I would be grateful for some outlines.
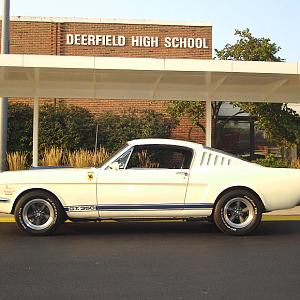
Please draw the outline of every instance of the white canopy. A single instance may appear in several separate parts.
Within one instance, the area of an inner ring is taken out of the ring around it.
[[[175,59],[126,58],[58,56],[30,55],[0,55],[0,97],[90,98],[107,99],[189,100],[199,101],[284,102],[300,102],[300,63],[255,62],[235,61]]]
[[[34,136],[34,165],[37,165],[38,98],[72,98],[95,99],[129,99],[152,100],[177,100],[206,101],[208,105],[206,122],[207,132],[211,132],[211,101],[267,102],[300,103],[300,63],[227,61],[213,60],[167,59],[99,57],[55,56],[1,54],[0,59],[0,97],[31,97],[35,99]],[[206,143],[210,145],[210,134],[207,134]]]

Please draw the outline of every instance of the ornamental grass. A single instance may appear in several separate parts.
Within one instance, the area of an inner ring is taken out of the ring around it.
[[[39,162],[41,166],[62,166],[63,164],[64,157],[62,149],[54,147],[53,147],[49,149],[45,149],[41,159],[40,158],[40,162]]]
[[[27,168],[27,160],[28,154],[21,152],[16,151],[16,152],[7,153],[7,170],[11,171],[16,170],[23,170]]]
[[[80,149],[72,152],[70,151],[66,153],[59,148],[53,147],[49,149],[45,149],[42,155],[39,160],[39,166],[69,166],[77,168],[86,167],[90,167],[101,163],[108,158],[110,154],[104,147],[100,146],[99,150],[95,151],[87,150]],[[7,154],[7,170],[11,171],[14,170],[24,170],[29,168],[31,162],[30,159],[30,155],[26,154],[22,152],[11,152]]]
[[[296,158],[298,159],[293,159],[291,162],[289,167],[291,168],[300,169],[300,158]]]
[[[74,167],[78,168],[85,167],[90,167],[101,163],[106,159],[109,157],[109,152],[104,148],[100,146],[100,148],[98,151],[82,150],[84,149],[77,150],[73,152],[68,152],[68,154],[66,158],[65,165]]]
[[[110,154],[104,147],[100,146],[99,150],[95,151],[87,150],[80,149],[72,152],[70,151],[65,153],[59,148],[52,147],[51,149],[45,149],[44,153],[41,157],[39,161],[39,166],[69,166],[77,168],[85,167],[89,167],[100,164],[109,157]],[[7,152],[7,170],[11,171],[16,170],[23,170],[28,169],[31,163],[30,154],[26,154],[25,152]],[[289,161],[277,161],[270,164],[270,159],[258,160],[252,162],[258,163],[264,166],[273,167],[286,167],[291,168],[300,169],[300,158]],[[144,167],[150,167],[151,163],[149,160],[147,153],[143,153],[138,157],[140,164]],[[159,167],[157,166],[151,166],[154,167]]]

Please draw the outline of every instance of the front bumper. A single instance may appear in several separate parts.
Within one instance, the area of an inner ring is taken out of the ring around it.
[[[12,209],[12,203],[10,199],[4,197],[0,197],[0,213],[5,213],[10,214]]]

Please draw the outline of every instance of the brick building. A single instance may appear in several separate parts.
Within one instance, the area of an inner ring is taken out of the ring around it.
[[[139,21],[135,20],[113,20],[93,19],[59,18],[17,17],[11,17],[10,26],[10,54],[52,55],[110,57],[151,58],[186,59],[212,59],[212,23],[196,22]],[[139,100],[122,100],[76,99],[61,99],[40,99],[40,104],[44,101],[64,105],[78,105],[86,108],[96,115],[105,110],[111,110],[118,112],[130,108],[148,109],[151,101]],[[173,138],[188,139],[188,131],[191,126],[186,116],[173,133]],[[196,128],[193,132],[192,139],[203,143],[205,139],[202,130]],[[150,106],[160,112],[164,111],[163,102],[157,101]],[[10,98],[9,101],[22,101],[33,105],[33,99],[15,99]]]

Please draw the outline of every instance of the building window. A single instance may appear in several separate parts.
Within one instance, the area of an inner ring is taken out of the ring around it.
[[[217,144],[217,148],[224,151],[241,157],[251,161],[260,158],[265,158],[270,154],[272,154],[279,159],[283,157],[283,154],[279,148],[275,144],[268,141],[265,132],[257,128],[257,122],[246,117],[235,117],[235,118],[227,122],[223,128],[219,128],[219,140]],[[222,116],[220,121],[222,123]]]

